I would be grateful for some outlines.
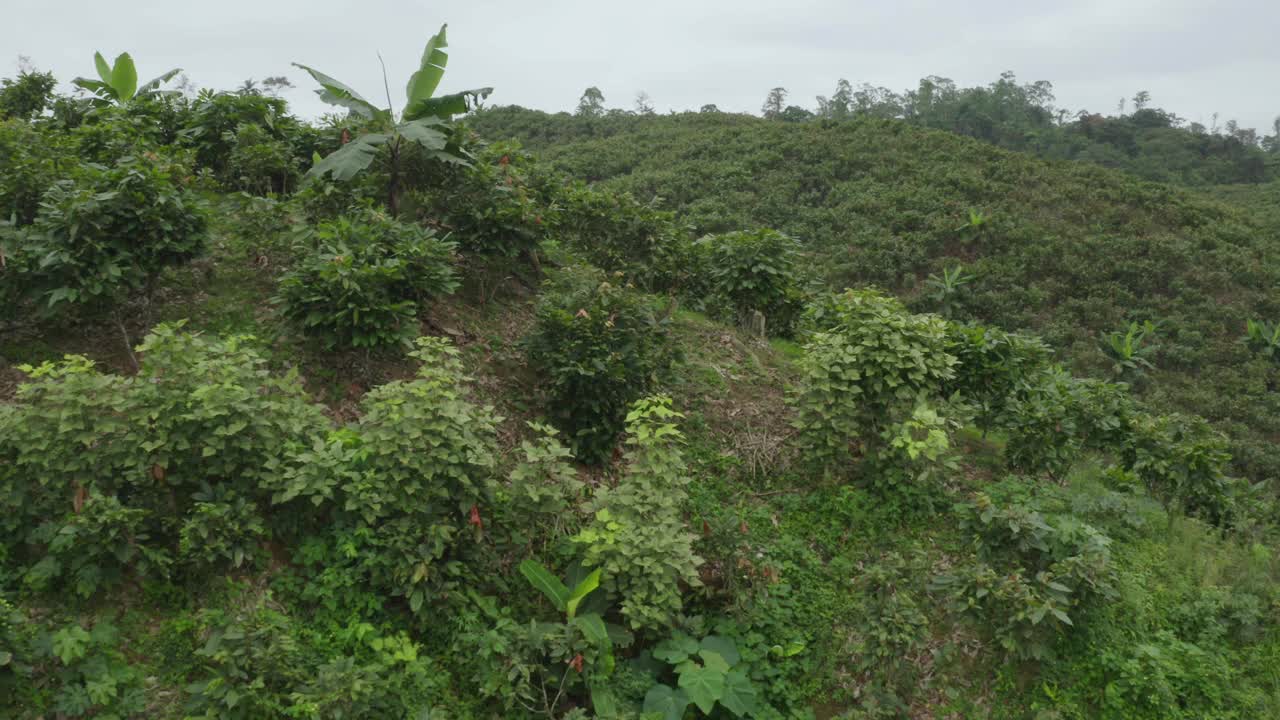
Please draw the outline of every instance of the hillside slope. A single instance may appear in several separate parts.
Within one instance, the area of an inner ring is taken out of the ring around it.
[[[480,114],[473,124],[488,137],[526,139],[557,167],[570,174],[678,211],[697,234],[765,226],[796,236],[808,252],[814,279],[832,287],[875,283],[926,309],[930,303],[923,289],[929,276],[959,264],[973,278],[960,297],[957,316],[1040,333],[1083,374],[1107,375],[1111,364],[1098,347],[1102,335],[1148,319],[1158,325],[1153,374],[1141,389],[1156,405],[1203,413],[1235,438],[1240,469],[1256,479],[1280,476],[1270,445],[1280,431],[1280,404],[1266,388],[1275,386],[1275,366],[1254,359],[1238,341],[1248,318],[1280,318],[1280,248],[1276,228],[1238,207],[1085,163],[1045,161],[944,132],[924,130],[899,121],[867,119],[793,124],[718,113],[658,116],[612,125],[609,137],[574,141],[563,116],[502,108]]]

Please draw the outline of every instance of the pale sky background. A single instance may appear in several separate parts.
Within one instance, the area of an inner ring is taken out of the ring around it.
[[[92,52],[132,52],[142,81],[180,66],[197,86],[231,90],[247,77],[287,74],[299,88],[285,94],[298,114],[311,118],[328,109],[311,94],[311,80],[288,63],[301,61],[348,83],[372,101],[386,103],[376,52],[383,52],[397,109],[426,39],[448,20],[451,58],[441,91],[493,85],[491,104],[515,104],[547,110],[572,110],[585,86],[600,86],[610,107],[631,108],[637,91],[647,91],[659,112],[716,103],[722,110],[757,112],[770,87],[787,87],[791,103],[813,109],[815,95],[830,95],[840,77],[903,91],[928,74],[950,77],[962,86],[990,83],[1004,70],[1014,70],[1020,81],[1051,80],[1059,107],[1114,113],[1119,98],[1150,90],[1154,105],[1207,125],[1214,111],[1268,134],[1280,107],[1280,2],[1273,0],[949,0],[645,0],[464,0],[455,3],[311,0],[114,0],[4,0],[0,23],[0,75],[14,75],[17,56],[24,55],[65,82],[78,75],[93,76]]]

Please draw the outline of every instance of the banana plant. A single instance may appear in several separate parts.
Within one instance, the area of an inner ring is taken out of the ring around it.
[[[1147,321],[1141,324],[1132,321],[1125,332],[1114,332],[1105,336],[1100,348],[1113,362],[1112,372],[1116,379],[1125,382],[1134,383],[1142,379],[1145,374],[1145,370],[1154,369],[1153,364],[1145,357],[1155,351],[1156,347],[1147,341],[1155,336],[1156,326],[1152,322]]]
[[[112,64],[108,64],[101,52],[95,52],[95,64],[100,80],[81,77],[72,80],[73,84],[94,94],[100,102],[124,105],[136,99],[155,96],[172,94],[177,91],[160,91],[159,87],[181,72],[181,68],[175,68],[139,86],[135,63],[128,52],[121,53]]]
[[[601,576],[599,568],[586,575],[571,588],[540,564],[532,560],[525,560],[519,566],[519,570],[532,586],[541,591],[566,618],[550,636],[560,636],[563,640],[560,652],[565,655],[576,653],[567,664],[586,676],[596,717],[611,718],[617,715],[616,701],[611,691],[598,682],[613,672],[615,661],[612,650],[613,644],[609,629],[598,610],[599,602],[591,611],[581,612],[584,600],[599,587]],[[565,689],[565,681],[569,676],[567,669],[555,698],[547,704],[548,716],[554,716],[554,708]],[[588,666],[577,640],[580,636],[594,651],[594,658]]]
[[[973,276],[965,273],[963,266],[958,265],[951,268],[945,268],[941,277],[934,274],[929,275],[926,281],[927,286],[932,292],[931,297],[940,314],[946,317],[951,317],[954,306],[965,286],[973,280]]]
[[[346,108],[354,116],[363,119],[367,131],[328,156],[317,161],[308,174],[309,178],[329,175],[335,180],[346,181],[369,169],[385,147],[387,151],[382,157],[388,174],[387,203],[392,215],[398,215],[403,152],[411,145],[417,145],[431,158],[454,164],[468,164],[468,155],[451,141],[449,122],[453,116],[469,111],[492,92],[492,88],[473,89],[446,95],[435,95],[448,61],[446,24],[427,42],[418,70],[411,75],[406,86],[406,103],[398,118],[387,97],[388,108],[379,108],[350,87],[328,75],[302,64],[293,64],[312,76],[322,86],[316,92],[323,102]]]
[[[1242,340],[1254,353],[1267,358],[1280,365],[1280,323],[1272,324],[1264,321],[1248,319],[1246,323],[1246,335]]]

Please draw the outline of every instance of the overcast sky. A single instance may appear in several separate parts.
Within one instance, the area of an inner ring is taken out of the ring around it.
[[[830,95],[839,77],[904,90],[926,75],[948,76],[963,86],[987,83],[1012,69],[1022,81],[1051,80],[1061,108],[1114,112],[1119,99],[1148,89],[1155,104],[1207,125],[1213,112],[1267,132],[1280,109],[1280,2],[1269,0],[880,0],[467,0],[452,3],[375,0],[113,0],[6,0],[0,27],[0,75],[12,75],[19,54],[64,80],[93,73],[92,53],[97,48],[110,58],[127,49],[136,58],[141,81],[180,66],[197,86],[230,89],[249,77],[286,74],[300,87],[286,94],[299,114],[314,117],[326,109],[310,92],[310,80],[288,63],[303,62],[346,82],[385,105],[377,52],[383,52],[397,109],[426,39],[448,20],[451,56],[442,91],[493,85],[492,102],[551,110],[572,109],[585,86],[600,86],[610,107],[631,107],[637,91],[646,91],[660,111],[716,104],[723,110],[757,112],[770,87],[787,87],[791,103],[814,108],[814,95]]]

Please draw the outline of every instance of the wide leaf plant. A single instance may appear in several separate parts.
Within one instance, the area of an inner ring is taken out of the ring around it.
[[[160,91],[159,87],[181,72],[180,68],[173,69],[139,86],[135,63],[129,53],[125,52],[118,55],[113,64],[108,64],[101,52],[95,52],[95,64],[100,80],[81,77],[72,80],[73,84],[94,94],[98,98],[98,102],[124,105],[134,100],[155,96],[172,94],[177,91]]]
[[[403,154],[411,145],[422,149],[429,158],[455,164],[468,164],[469,156],[452,140],[450,119],[455,115],[468,112],[492,92],[492,88],[473,89],[440,96],[435,95],[448,61],[446,24],[427,42],[418,70],[411,75],[406,86],[406,105],[398,118],[391,106],[390,96],[387,108],[380,108],[360,95],[356,90],[326,74],[301,64],[293,63],[312,76],[320,85],[317,94],[326,103],[346,108],[355,117],[363,120],[364,132],[337,151],[316,162],[308,174],[311,178],[329,175],[335,180],[346,181],[369,169],[380,156],[388,176],[386,201],[392,214],[399,214]]]

